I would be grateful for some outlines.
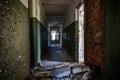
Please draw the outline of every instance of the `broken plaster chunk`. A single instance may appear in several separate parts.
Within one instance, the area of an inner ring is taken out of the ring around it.
[[[72,69],[72,73],[75,74],[81,73],[83,71],[81,67],[75,67],[73,68]]]
[[[80,68],[84,71],[82,72],[90,72],[90,67],[85,65],[82,65],[78,67],[82,67]]]
[[[69,78],[62,78],[59,80],[72,80]]]
[[[49,77],[53,76],[52,71],[40,71],[42,72],[38,72],[34,73],[34,77],[38,78],[41,77]]]
[[[83,68],[83,72],[84,71],[90,72],[90,68],[88,66],[84,66]]]
[[[54,68],[54,66],[43,66],[42,68],[45,70],[53,70]]]
[[[44,65],[41,66],[52,66],[57,65],[62,63],[60,62],[48,61],[42,61],[40,62]]]
[[[59,64],[61,65],[56,65],[55,68],[57,69],[58,68],[67,67],[69,65],[67,64]]]
[[[72,73],[70,73],[70,68],[68,67],[62,67],[64,68],[56,69],[54,71],[54,75],[56,78],[60,78],[68,76]]]
[[[76,80],[81,80],[82,77],[84,73],[83,74],[79,74],[73,75],[75,76],[71,79]]]
[[[74,67],[77,66],[77,63],[72,63],[68,66],[70,67]]]
[[[84,74],[81,79],[84,80],[88,80],[89,72],[88,72],[84,73]]]

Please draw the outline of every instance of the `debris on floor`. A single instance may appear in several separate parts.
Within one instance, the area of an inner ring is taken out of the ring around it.
[[[88,80],[88,78],[90,71],[89,67],[84,65],[83,63],[79,64],[81,63],[66,62],[58,62],[46,61],[42,61],[41,64],[43,64],[38,67],[35,67],[32,71],[32,73],[33,77],[37,80]]]

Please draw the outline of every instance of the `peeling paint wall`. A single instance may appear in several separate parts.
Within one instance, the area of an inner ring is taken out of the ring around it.
[[[71,61],[78,61],[78,56],[77,58],[78,54],[77,56],[77,49],[78,51],[77,46],[77,39],[78,41],[77,36],[78,32],[77,34],[78,24],[77,26],[78,22],[76,21],[74,22],[68,26],[68,27],[64,29],[63,34],[63,35],[67,35],[65,36],[63,36],[63,47],[66,48],[71,58]]]
[[[30,70],[29,61],[30,47],[29,26],[28,9],[18,0],[0,0],[0,80],[25,80],[25,79],[28,75]]]
[[[102,80],[103,80],[103,77],[105,77],[105,70],[106,62],[105,51],[106,47],[105,49],[106,45],[105,46],[106,42],[106,31],[105,16],[106,13],[105,2],[104,0],[87,0],[86,4],[87,3],[85,6],[86,6],[86,14],[87,14],[85,22],[86,23],[85,25],[85,29],[84,27],[85,31],[85,62],[91,66],[93,67],[91,68],[96,68],[94,69],[100,72],[98,73],[102,76]]]

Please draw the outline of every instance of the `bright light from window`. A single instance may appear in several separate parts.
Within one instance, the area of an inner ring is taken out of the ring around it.
[[[51,31],[51,40],[55,40],[56,38],[57,31]]]

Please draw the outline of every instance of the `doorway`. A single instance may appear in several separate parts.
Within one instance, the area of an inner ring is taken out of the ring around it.
[[[78,12],[77,16],[78,20],[78,61],[80,62],[84,62],[84,3],[83,3],[77,8],[77,14]]]
[[[53,27],[48,27],[48,32],[49,30],[48,37],[48,46],[57,46],[61,47],[62,45],[62,27],[60,26],[51,26]]]

